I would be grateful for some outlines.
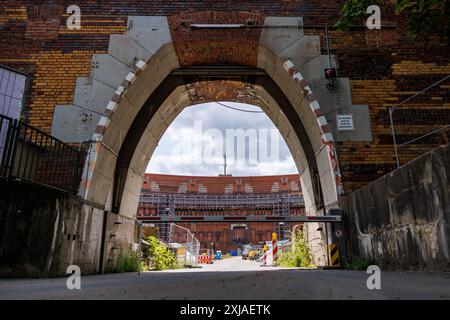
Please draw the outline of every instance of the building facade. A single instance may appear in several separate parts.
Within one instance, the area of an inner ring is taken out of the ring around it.
[[[138,219],[159,214],[191,215],[301,215],[305,213],[299,178],[298,174],[274,176],[242,177],[225,176],[211,177],[163,175],[159,174],[147,174],[143,185],[137,217]],[[276,232],[280,239],[289,237],[292,225],[288,223],[282,224],[276,223],[188,223],[180,225],[191,230],[200,242],[201,249],[208,249],[212,248],[226,252],[236,250],[246,244],[260,244],[271,239],[272,232]],[[159,232],[159,236],[166,241],[182,243],[184,234],[175,234],[168,235],[167,225],[157,225]]]

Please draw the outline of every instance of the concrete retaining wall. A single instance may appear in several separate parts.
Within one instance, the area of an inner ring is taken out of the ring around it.
[[[106,213],[102,210],[83,203],[79,198],[55,190],[40,186],[22,183],[0,180],[0,277],[41,277],[61,275],[65,275],[68,266],[72,264],[78,265],[85,274],[100,272],[101,264],[103,228],[104,218],[107,223],[105,230],[105,247],[103,261],[103,270],[109,270],[113,269],[119,248],[126,250],[134,240],[133,234],[134,220],[124,218],[116,214]]]
[[[436,149],[428,153],[357,191],[350,194],[344,199],[343,204],[346,214],[350,257],[356,259],[373,260],[387,268],[394,269],[450,270],[450,145]]]

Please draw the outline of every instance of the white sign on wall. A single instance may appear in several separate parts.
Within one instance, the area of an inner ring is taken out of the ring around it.
[[[347,131],[354,130],[353,115],[351,114],[338,114],[337,117],[337,130],[340,131]]]

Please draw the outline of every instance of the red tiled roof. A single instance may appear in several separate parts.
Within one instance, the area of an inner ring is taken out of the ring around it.
[[[154,192],[175,193],[223,194],[230,193],[263,193],[284,192],[301,193],[300,180],[299,174],[295,174],[268,176],[186,176],[176,175],[154,174],[146,174],[143,189],[149,189]]]

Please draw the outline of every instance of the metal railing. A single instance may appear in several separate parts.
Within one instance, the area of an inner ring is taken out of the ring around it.
[[[79,151],[42,131],[19,121],[0,114],[0,177],[7,179],[17,179],[40,184],[68,192],[74,193],[77,192],[79,185],[81,160]]]
[[[394,146],[396,163],[398,167],[441,145],[448,144],[450,140],[450,75],[448,75],[432,84],[396,105],[389,108],[389,118],[391,129],[392,138]]]

